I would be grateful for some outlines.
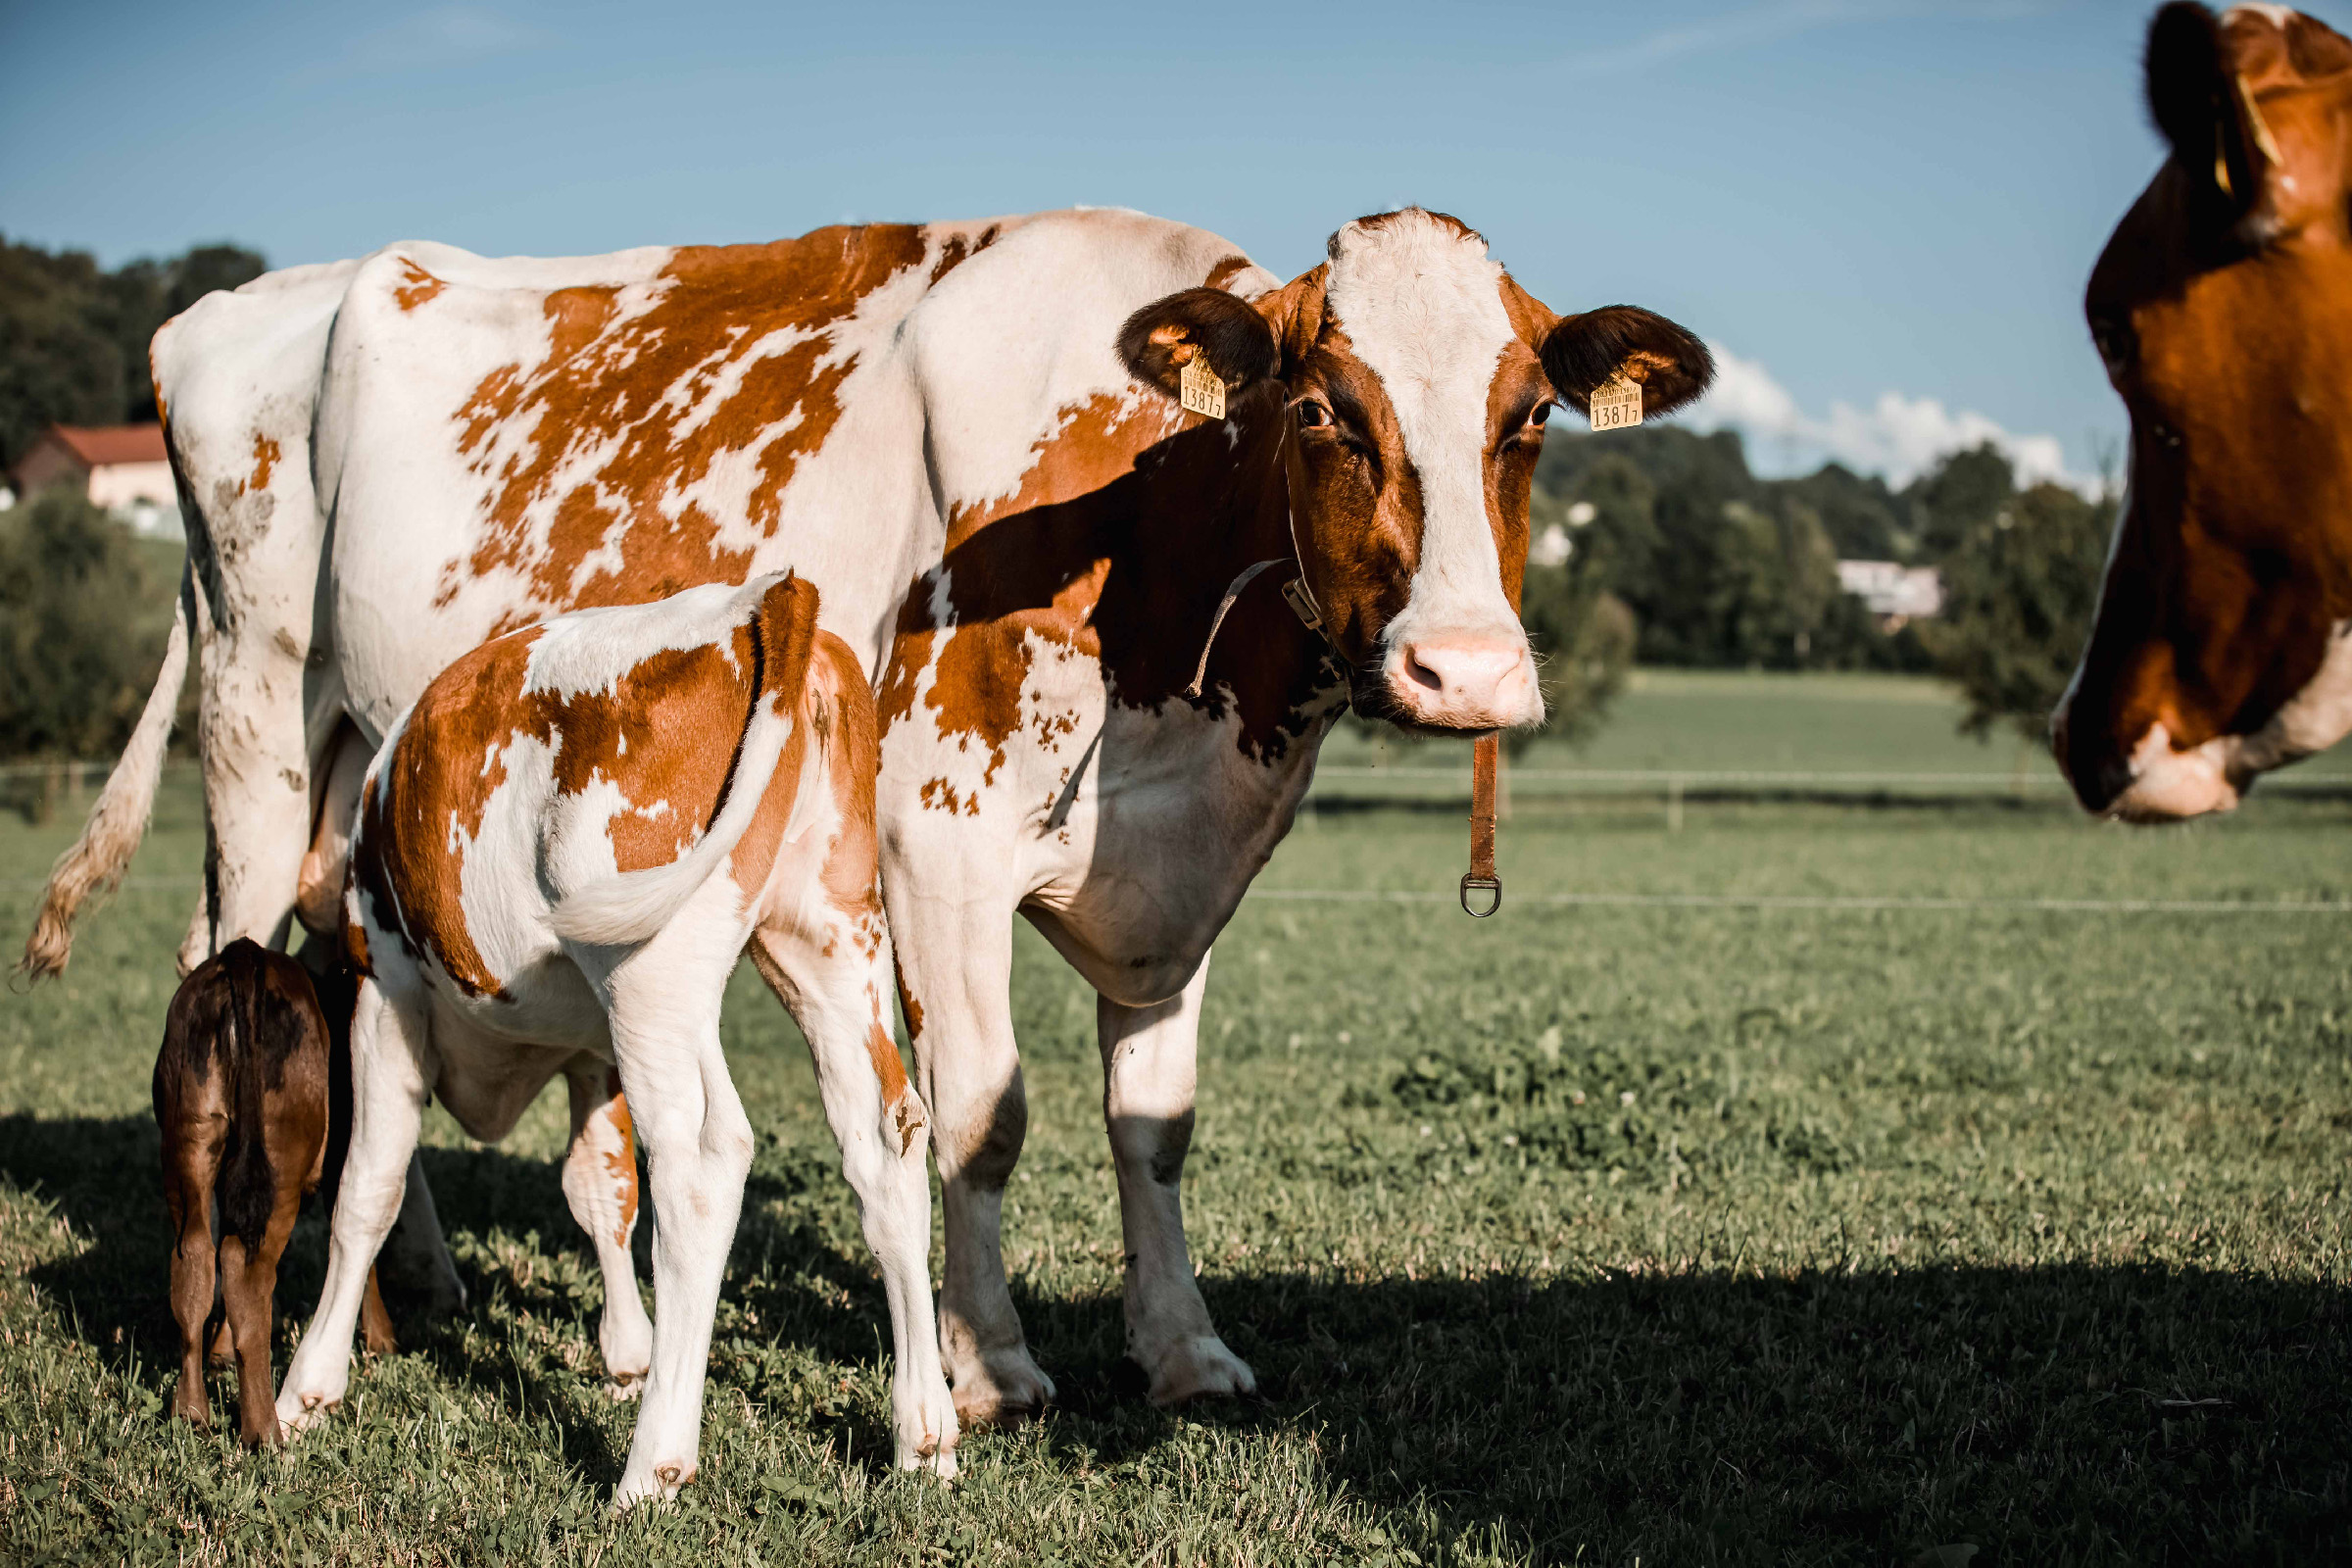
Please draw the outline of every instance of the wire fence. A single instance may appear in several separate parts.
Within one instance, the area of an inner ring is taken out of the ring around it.
[[[2052,766],[2013,771],[1762,769],[1646,769],[1504,767],[1501,783],[1505,801],[1567,797],[1649,801],[1663,808],[1669,830],[1681,829],[1686,802],[1733,803],[1797,800],[1813,804],[1865,806],[1898,802],[1924,804],[1955,801],[2070,804],[2071,788]],[[1466,766],[1327,764],[1319,766],[1309,794],[1309,805],[1427,804],[1468,800],[1472,778]],[[2320,798],[2352,797],[2352,774],[2287,770],[2265,776],[2260,788]]]

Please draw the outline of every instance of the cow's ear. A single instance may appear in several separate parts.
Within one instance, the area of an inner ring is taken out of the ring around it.
[[[1685,328],[1654,313],[1628,306],[1610,306],[1561,318],[1544,338],[1540,358],[1559,399],[1581,412],[1586,411],[1592,394],[1621,370],[1642,386],[1644,415],[1662,415],[1684,406],[1705,391],[1715,370],[1707,345]]]
[[[1163,297],[1133,313],[1121,327],[1116,348],[1132,375],[1177,398],[1181,368],[1202,355],[1230,393],[1274,374],[1279,361],[1273,332],[1256,308],[1220,288],[1196,287]]]
[[[2191,193],[2191,213],[2201,227],[2232,228],[2267,204],[2281,162],[2277,142],[2237,69],[2226,25],[2206,6],[2180,0],[2162,7],[2151,21],[2144,62],[2148,109]]]

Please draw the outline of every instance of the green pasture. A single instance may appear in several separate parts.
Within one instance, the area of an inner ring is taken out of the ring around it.
[[[728,1047],[760,1145],[714,1344],[701,1479],[675,1508],[607,1517],[634,1411],[605,1400],[593,1343],[600,1283],[558,1191],[559,1096],[493,1151],[436,1122],[426,1164],[474,1302],[459,1320],[399,1319],[401,1350],[362,1365],[342,1416],[281,1457],[166,1421],[174,1355],[148,1076],[203,847],[191,785],[174,776],[132,884],[88,922],[65,982],[0,1000],[0,1561],[283,1562],[2044,1564],[2352,1561],[2352,802],[2329,791],[2264,791],[2230,820],[2141,832],[2082,821],[2048,791],[1828,802],[1799,792],[1694,799],[1673,832],[1652,799],[1519,797],[1501,848],[1509,903],[1485,924],[1450,907],[1465,833],[1444,781],[1396,804],[1321,795],[1219,945],[1202,1044],[1200,1118],[1186,1195],[1205,1297],[1265,1398],[1162,1414],[1121,1359],[1119,1239],[1088,993],[1026,934],[1013,982],[1033,1109],[1027,1153],[1006,1201],[1006,1256],[1033,1345],[1063,1397],[1045,1421],[968,1439],[953,1489],[887,1469],[886,1315],[794,1031],[747,971],[736,978]],[[1525,766],[2008,771],[2011,749],[1952,739],[1950,704],[1916,682],[1649,675],[1589,752],[1539,747]],[[39,876],[71,831],[0,818],[0,941],[21,944]],[[281,1280],[279,1363],[317,1295],[324,1234],[308,1218]],[[2205,913],[2025,906],[2034,899],[2215,903]],[[1675,906],[1543,905],[1540,895],[1689,898]],[[1789,896],[1876,901],[1871,907],[1740,905]],[[1449,766],[1460,748],[1422,746],[1390,761]]]

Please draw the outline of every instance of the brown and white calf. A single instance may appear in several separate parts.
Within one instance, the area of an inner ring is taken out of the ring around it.
[[[882,873],[922,1095],[934,1117],[945,1224],[943,1349],[966,1422],[1031,1411],[1052,1396],[1006,1288],[1000,1216],[1028,1115],[1008,990],[1015,919],[1028,918],[1096,989],[1104,1101],[1125,1241],[1127,1348],[1162,1402],[1254,1386],[1211,1323],[1186,1244],[1180,1184],[1195,1117],[1195,1042],[1212,944],[1296,814],[1327,729],[1349,705],[1424,730],[1464,736],[1537,720],[1543,710],[1516,606],[1526,558],[1529,483],[1553,401],[1578,407],[1622,368],[1656,415],[1698,394],[1711,372],[1704,347],[1670,321],[1627,306],[1558,314],[1524,290],[1468,225],[1413,208],[1345,223],[1315,265],[1285,282],[1214,232],[1132,212],[1100,209],[967,222],[837,226],[763,245],[659,247],[589,258],[489,260],[431,243],[397,244],[365,261],[283,271],[203,301],[158,334],[153,358],[175,466],[193,513],[184,635],[79,846],[61,862],[25,958],[38,971],[63,963],[71,911],[134,844],[191,640],[200,663],[207,813],[220,854],[188,949],[277,929],[332,872],[337,737],[383,734],[457,650],[574,607],[635,603],[789,564],[822,588],[825,616],[880,694]],[[1222,416],[1182,407],[1179,378],[1204,360],[1225,387]],[[1227,585],[1272,560],[1234,604],[1197,690],[1191,679]]]
[[[2218,18],[2200,4],[2160,9],[2149,31],[2145,75],[2150,109],[2172,154],[2117,227],[2090,277],[2084,304],[2092,335],[2131,418],[2130,481],[2090,640],[2053,726],[2058,758],[2085,808],[2138,820],[2171,820],[2232,808],[2260,774],[2333,745],[2352,728],[2352,43],[2316,20],[2277,5],[2242,5]]]
[[[170,1294],[183,1352],[172,1413],[201,1426],[210,1420],[204,1377],[207,1334],[218,1309],[239,1369],[239,1435],[249,1446],[278,1441],[270,1365],[276,1271],[305,1196],[319,1185],[329,1154],[333,1033],[308,972],[294,959],[241,939],[190,974],[172,999],[153,1078],[153,1102],[162,1137],[164,1190],[174,1238]],[[370,1349],[389,1349],[391,1331],[371,1271],[364,1281],[363,1317]]]
[[[427,1097],[437,1097],[473,1138],[500,1140],[550,1078],[567,1077],[577,1132],[564,1187],[595,1242],[608,1286],[602,1345],[612,1371],[646,1370],[643,1403],[615,1503],[673,1493],[696,1473],[703,1383],[714,1310],[754,1143],[719,1045],[719,1004],[728,976],[745,951],[809,1040],[823,1102],[885,1280],[896,1350],[892,1407],[899,1464],[954,1474],[957,1425],[939,1357],[928,1274],[927,1117],[891,1035],[892,954],[876,881],[874,707],[854,654],[818,626],[814,587],[790,575],[692,590],[647,606],[580,612],[495,639],[450,665],[393,728],[364,779],[351,854],[347,942],[364,978],[353,1029],[354,1128],[318,1313],[290,1369],[277,1409],[289,1432],[315,1422],[343,1396],[364,1273],[395,1217]],[[655,1213],[655,1313],[649,1333],[628,1259],[638,1195],[625,1136],[631,1119],[647,1152]]]

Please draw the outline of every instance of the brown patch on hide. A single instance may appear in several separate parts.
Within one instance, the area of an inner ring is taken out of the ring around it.
[[[402,261],[402,283],[392,291],[395,302],[404,313],[414,311],[439,295],[447,286],[444,280],[428,272],[414,261],[404,257]]]
[[[520,741],[552,747],[555,794],[576,797],[600,779],[612,782],[626,806],[606,827],[619,871],[668,864],[691,845],[723,806],[755,702],[795,702],[804,683],[818,603],[813,586],[794,577],[770,588],[751,621],[728,629],[725,641],[655,651],[622,671],[609,687],[577,692],[524,691],[531,652],[546,630],[540,626],[486,644],[455,662],[420,697],[363,809],[363,861],[378,923],[397,921],[408,939],[431,950],[455,982],[470,995],[504,995],[466,926],[461,900],[464,849],[449,846],[453,833],[468,841],[479,837],[492,796],[508,781],[507,753]],[[776,781],[789,798],[792,776],[780,770]]]
[[[779,525],[783,493],[804,460],[819,450],[841,416],[840,391],[858,357],[840,351],[836,335],[869,294],[929,258],[943,273],[972,242],[958,233],[899,224],[831,227],[765,245],[681,248],[645,289],[579,288],[551,291],[543,304],[553,341],[544,360],[492,369],[456,414],[460,449],[491,488],[476,546],[443,570],[444,602],[467,579],[503,569],[522,573],[534,600],[546,609],[641,602],[748,571],[751,552],[719,545],[720,522],[700,504],[677,499],[723,462],[752,465],[742,519],[763,536]],[[620,558],[580,574],[586,561],[610,546]],[[526,429],[518,452],[499,440]]]
[[[256,431],[253,444],[254,466],[248,488],[254,492],[266,490],[269,486],[274,466],[279,460],[281,450],[278,442],[264,433]]]

